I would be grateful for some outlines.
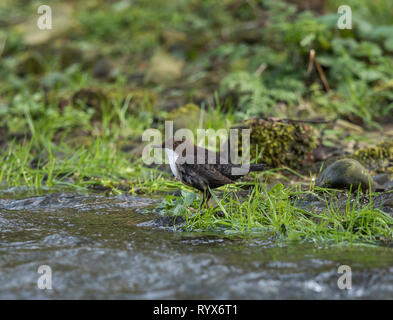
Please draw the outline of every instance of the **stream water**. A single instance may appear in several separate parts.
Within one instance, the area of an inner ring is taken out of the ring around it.
[[[22,190],[8,190],[0,192],[0,299],[210,299],[299,299],[356,299],[360,298],[393,299],[393,248],[383,247],[336,245],[320,247],[312,243],[280,243],[263,235],[256,237],[225,236],[221,234],[180,232],[158,227],[150,222],[157,217],[148,211],[160,200],[122,195],[118,196],[64,192],[30,195]],[[342,274],[337,273],[339,265],[349,265],[352,270],[352,290],[340,290],[336,282]],[[37,272],[40,265],[49,265],[52,272],[52,289],[39,289],[37,283],[42,274]]]

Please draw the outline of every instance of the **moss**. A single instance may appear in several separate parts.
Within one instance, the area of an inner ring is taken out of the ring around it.
[[[385,141],[377,145],[366,148],[359,149],[353,154],[353,158],[357,159],[377,172],[388,172],[393,173],[393,141]]]
[[[18,58],[19,62],[16,69],[16,73],[20,76],[24,76],[28,74],[40,75],[44,73],[45,71],[45,67],[44,63],[43,58],[39,53],[35,52],[27,53],[29,52],[23,52]]]
[[[252,119],[245,122],[244,124],[236,128],[250,128],[251,159],[257,159],[257,163],[265,163],[275,167],[280,166],[287,166],[292,168],[296,168],[302,165],[305,159],[309,157],[313,149],[317,147],[318,142],[316,136],[316,132],[309,126],[300,122],[288,120],[278,120]]]

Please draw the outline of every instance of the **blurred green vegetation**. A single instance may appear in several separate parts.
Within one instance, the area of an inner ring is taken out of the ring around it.
[[[38,30],[37,25],[39,1],[17,0],[3,0],[0,5],[0,140],[2,182],[8,185],[26,183],[26,173],[11,174],[15,165],[29,159],[35,166],[39,161],[43,176],[51,168],[61,176],[65,165],[73,155],[89,150],[98,144],[116,157],[116,168],[95,174],[105,179],[122,176],[126,180],[151,179],[151,168],[143,167],[140,158],[141,133],[148,128],[162,129],[165,119],[177,119],[178,123],[193,130],[200,128],[228,128],[233,124],[248,118],[276,116],[305,119],[323,117],[327,119],[340,118],[366,128],[375,128],[393,121],[393,3],[389,0],[349,0],[344,3],[352,8],[352,30],[338,30],[337,25],[337,7],[342,4],[339,0],[290,1],[256,0],[195,0],[47,1],[52,10],[53,30]],[[325,86],[315,66],[308,73],[310,50],[314,50],[325,75],[329,90]],[[91,181],[93,173],[78,169],[77,160],[68,176],[78,171],[85,172],[85,180]],[[31,179],[39,169],[33,166]],[[79,172],[74,181],[81,181]],[[117,171],[114,177],[108,171]],[[17,158],[24,153],[25,159]],[[128,163],[133,169],[127,171]]]

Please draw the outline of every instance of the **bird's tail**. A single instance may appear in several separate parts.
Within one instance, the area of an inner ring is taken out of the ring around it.
[[[252,172],[259,171],[264,171],[271,168],[271,167],[266,164],[250,164],[250,170],[248,171]]]

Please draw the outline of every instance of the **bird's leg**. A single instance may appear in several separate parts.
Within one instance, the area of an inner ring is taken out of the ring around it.
[[[199,207],[200,211],[204,206],[206,203],[206,208],[209,208],[209,200],[210,200],[212,196],[209,190],[207,189],[206,188],[203,192],[202,201],[200,205],[200,209]]]
[[[202,200],[198,210],[195,209],[190,207],[187,207],[188,209],[196,213],[202,212],[201,211],[202,209],[205,205],[206,203],[206,208],[208,208],[210,207],[209,202],[212,196],[209,190],[208,191],[207,189],[202,192]]]
[[[208,208],[210,208],[210,204],[209,202],[212,196],[211,192],[208,190],[207,189],[207,194],[205,200],[207,209]]]
[[[203,190],[202,195],[202,199],[199,209],[200,211],[203,208],[206,202],[207,198],[207,190],[205,190],[207,189]]]

